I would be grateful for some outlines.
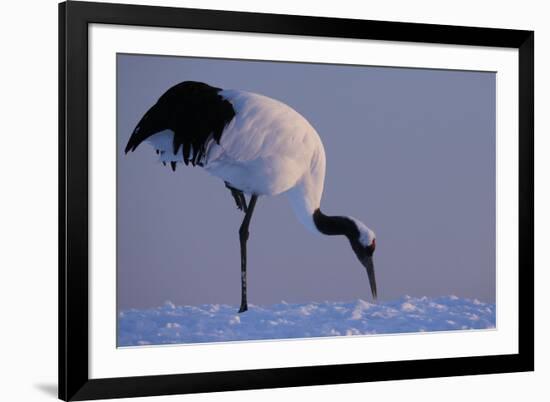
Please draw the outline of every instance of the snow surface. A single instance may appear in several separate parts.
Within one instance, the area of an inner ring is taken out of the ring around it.
[[[170,302],[161,307],[143,310],[132,309],[119,312],[118,346],[216,342],[271,339],[406,333],[416,332],[458,330],[486,329],[495,328],[495,305],[473,300],[450,296],[435,298],[406,296],[398,300],[374,304],[360,299],[353,302],[316,302],[300,304],[281,303],[268,306],[258,306],[249,304],[249,311],[238,315],[236,306],[213,304],[194,306],[176,306]]]

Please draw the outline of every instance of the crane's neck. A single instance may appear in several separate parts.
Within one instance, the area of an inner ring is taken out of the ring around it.
[[[344,216],[328,216],[322,213],[320,209],[316,209],[312,216],[313,221],[316,228],[319,232],[325,235],[344,235],[350,240],[359,238],[359,231],[356,223],[354,219]]]
[[[320,233],[314,222],[313,217],[314,212],[319,209],[324,185],[326,161],[325,156],[324,149],[319,138],[317,147],[313,153],[309,162],[307,170],[293,188],[288,191],[287,195],[297,218],[308,230],[314,233]]]
[[[360,221],[350,216],[329,216],[322,213],[320,209],[320,204],[324,182],[325,165],[324,154],[321,154],[319,158],[313,160],[311,171],[302,178],[287,194],[294,211],[298,219],[310,232],[327,235],[344,235],[354,244],[359,244],[364,247],[370,246],[375,238],[374,232]]]
[[[360,221],[350,216],[332,216],[326,215],[321,211],[318,203],[312,202],[312,199],[302,192],[302,188],[299,186],[289,191],[288,195],[292,206],[295,213],[300,222],[310,231],[314,233],[333,236],[334,235],[342,235],[347,237],[353,245],[356,243],[366,247],[371,245],[375,236],[373,231]]]

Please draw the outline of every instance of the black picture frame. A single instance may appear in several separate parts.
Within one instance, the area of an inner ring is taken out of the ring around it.
[[[59,4],[59,398],[66,400],[81,400],[282,387],[481,374],[529,371],[534,370],[534,31],[359,20],[192,9],[70,1]],[[187,28],[207,30],[381,40],[514,48],[519,50],[519,272],[519,341],[518,354],[319,366],[97,379],[89,379],[88,320],[88,173],[88,25],[92,23],[158,27]]]

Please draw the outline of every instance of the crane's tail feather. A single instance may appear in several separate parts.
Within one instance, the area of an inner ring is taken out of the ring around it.
[[[160,161],[190,163],[194,166],[200,163],[205,154],[208,144],[213,140],[219,144],[223,132],[226,126],[235,117],[235,111],[231,103],[218,93],[222,90],[203,83],[191,81],[186,81],[169,88],[150,109],[146,112],[133,131],[125,148],[125,153],[133,151],[144,141],[150,142],[162,157]]]

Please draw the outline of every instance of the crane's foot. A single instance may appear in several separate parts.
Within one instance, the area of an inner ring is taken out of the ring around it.
[[[248,310],[248,307],[246,303],[245,304],[241,304],[240,308],[238,312],[238,313],[242,313]]]

